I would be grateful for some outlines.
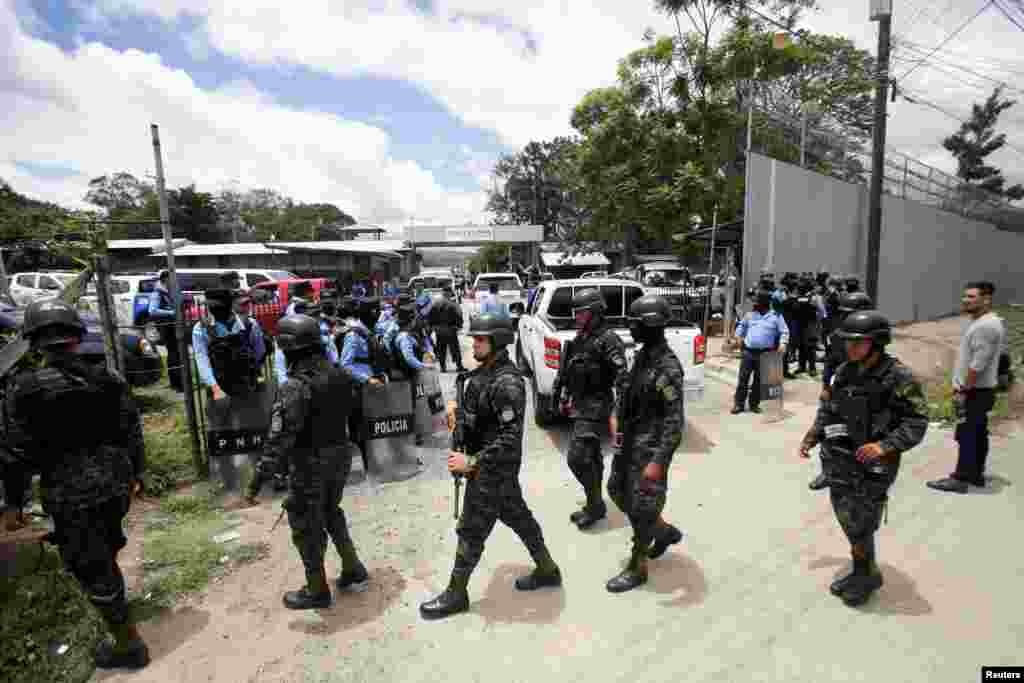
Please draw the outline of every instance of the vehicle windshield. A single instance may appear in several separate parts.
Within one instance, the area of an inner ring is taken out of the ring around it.
[[[274,280],[279,280],[300,279],[299,276],[292,273],[288,271],[267,271],[267,274]]]
[[[658,267],[656,268],[647,268],[644,278],[645,284],[651,284],[662,283],[674,285],[685,283],[687,270],[682,268],[672,267]]]
[[[477,284],[477,289],[485,289],[490,287],[491,283],[497,282],[499,291],[518,291],[521,287],[518,278],[514,277],[479,277]]]
[[[453,281],[451,278],[438,276],[424,276],[415,278],[410,281],[410,288],[414,289],[419,288],[440,290],[445,288],[453,286]]]

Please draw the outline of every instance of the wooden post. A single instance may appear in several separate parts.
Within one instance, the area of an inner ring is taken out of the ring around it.
[[[192,365],[189,348],[186,339],[185,313],[177,280],[174,262],[174,247],[171,231],[158,126],[152,123],[151,130],[155,161],[157,187],[160,215],[169,275],[170,294],[173,300],[176,314],[175,322],[176,340],[179,349],[183,390],[185,401],[185,408],[191,436],[193,463],[198,475],[208,478],[209,472],[208,464],[203,457],[200,441],[192,379]]]
[[[6,268],[4,261],[4,250],[0,248],[0,294],[5,299],[10,299]]]
[[[108,368],[128,379],[125,373],[126,369],[118,330],[115,310],[109,287],[109,258],[106,253],[93,256],[93,264],[96,277],[97,300],[104,341],[105,354]]]

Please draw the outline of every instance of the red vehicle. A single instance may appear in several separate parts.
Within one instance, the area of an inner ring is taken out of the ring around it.
[[[289,292],[298,282],[310,282],[313,287],[313,302],[318,303],[322,296],[335,296],[336,290],[334,281],[326,278],[308,278],[261,282],[245,292],[253,298],[253,316],[259,323],[265,335],[272,337],[276,335],[278,321],[283,315],[289,304]],[[191,327],[205,312],[205,305],[201,303],[190,303],[185,305],[186,319]]]

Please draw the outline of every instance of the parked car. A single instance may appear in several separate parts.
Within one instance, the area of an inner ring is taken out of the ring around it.
[[[16,306],[26,306],[34,301],[55,298],[61,294],[64,289],[78,274],[73,272],[26,272],[13,275],[9,290],[12,298]]]
[[[151,343],[143,336],[134,332],[121,330],[119,334],[123,358],[125,363],[124,374],[127,381],[133,386],[147,386],[160,380],[163,370],[163,363],[160,355]],[[88,330],[77,352],[90,362],[106,364],[106,360],[102,329],[99,317],[88,311],[79,311],[80,317]],[[0,314],[15,320],[19,329],[23,323],[25,307],[14,308],[3,306],[0,310]]]
[[[579,289],[598,288],[604,296],[607,307],[606,316],[611,327],[625,343],[627,360],[631,367],[636,346],[629,331],[626,314],[630,305],[646,292],[639,284],[610,278],[559,280],[541,283],[530,307],[519,321],[516,349],[517,364],[530,378],[535,417],[538,426],[548,426],[558,418],[552,394],[555,377],[562,361],[565,346],[576,334],[571,304],[574,292]],[[685,372],[685,390],[687,400],[700,400],[704,391],[704,365],[706,349],[705,339],[695,325],[681,318],[674,320],[666,330],[666,339],[682,364]]]
[[[481,273],[477,277],[472,290],[468,292],[465,298],[474,301],[479,301],[480,294],[489,290],[492,283],[498,283],[498,302],[507,305],[512,321],[517,321],[526,308],[528,293],[517,273]]]
[[[148,294],[155,286],[158,274],[152,272],[139,274],[120,274],[110,277],[110,290],[114,305],[115,313],[119,327],[132,327],[136,326],[134,311],[135,298],[137,294]],[[99,315],[97,291],[95,279],[91,279],[85,291],[79,302],[93,313]]]

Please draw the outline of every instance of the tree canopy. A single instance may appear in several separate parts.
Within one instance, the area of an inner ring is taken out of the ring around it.
[[[1008,187],[1001,170],[985,163],[986,158],[1006,145],[1006,133],[995,133],[1000,114],[1015,105],[1016,101],[1002,97],[1003,86],[997,86],[983,104],[973,104],[971,118],[962,124],[958,131],[943,140],[943,147],[952,153],[958,164],[957,176],[962,179],[968,188],[976,188],[1012,200],[1024,199],[1024,186],[1018,184]]]

